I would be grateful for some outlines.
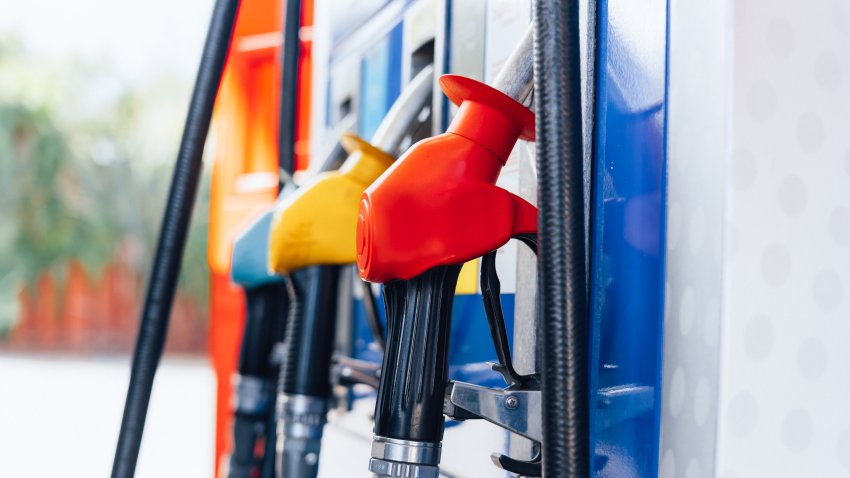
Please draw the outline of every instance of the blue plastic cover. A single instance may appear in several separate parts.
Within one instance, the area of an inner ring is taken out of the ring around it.
[[[243,230],[234,243],[232,259],[231,278],[233,282],[245,288],[251,288],[282,280],[281,276],[271,273],[268,264],[268,249],[271,223],[275,208],[270,208],[261,215]]]

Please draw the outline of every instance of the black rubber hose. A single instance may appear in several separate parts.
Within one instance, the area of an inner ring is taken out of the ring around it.
[[[298,77],[299,73],[298,65],[300,46],[299,36],[301,21],[301,0],[286,0],[285,4],[281,66],[281,89],[279,109],[279,167],[284,173],[292,174],[295,168],[295,149],[297,126]]]
[[[130,478],[134,475],[155,373],[163,350],[168,327],[169,317],[180,269],[188,229],[200,176],[203,151],[239,5],[239,0],[217,0],[214,6],[171,183],[141,318],[132,364],[130,381],[111,476],[115,478]]]
[[[586,478],[590,476],[587,326],[587,291],[585,263],[582,127],[580,65],[579,4],[577,0],[537,0],[535,4],[535,31],[534,54],[538,176],[539,244],[538,270],[541,330],[538,334],[542,349],[543,440],[543,475],[548,478]]]

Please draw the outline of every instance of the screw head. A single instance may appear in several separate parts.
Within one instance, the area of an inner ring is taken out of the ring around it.
[[[515,409],[519,405],[519,401],[518,398],[512,395],[508,395],[505,399],[504,403],[506,408],[511,409]]]

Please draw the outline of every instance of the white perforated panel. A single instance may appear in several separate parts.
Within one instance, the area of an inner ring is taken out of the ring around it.
[[[669,170],[667,291],[661,461],[660,476],[744,478],[755,477],[850,477],[850,284],[850,54],[850,2],[827,0],[808,2],[753,0],[734,2],[688,2],[672,0],[670,22],[668,149]]]
[[[665,331],[663,365],[662,432],[659,475],[664,478],[681,477],[693,478],[713,476],[718,387],[720,311],[722,284],[722,245],[723,205],[731,121],[731,60],[728,54],[731,41],[731,27],[728,21],[731,6],[726,2],[691,2],[672,0],[670,7],[668,78],[668,171],[667,260],[665,300]]]
[[[850,2],[821,0],[811,2],[752,0],[735,4],[734,135],[727,205],[729,241],[725,256],[726,271],[718,451],[718,471],[726,478],[768,476],[850,476],[850,321],[850,133]]]

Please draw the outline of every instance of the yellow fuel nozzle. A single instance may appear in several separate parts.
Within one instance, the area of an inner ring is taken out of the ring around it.
[[[312,265],[346,264],[355,262],[356,254],[355,238],[360,199],[364,190],[382,174],[394,161],[393,157],[356,136],[346,133],[340,141],[350,155],[338,170],[319,174],[310,182],[286,198],[277,206],[270,229],[269,252],[269,266],[276,273],[283,274]]]

